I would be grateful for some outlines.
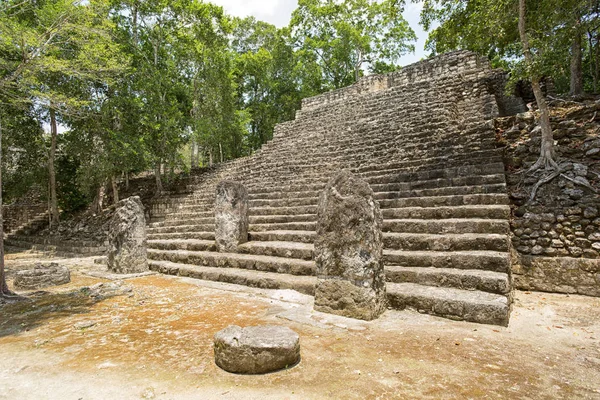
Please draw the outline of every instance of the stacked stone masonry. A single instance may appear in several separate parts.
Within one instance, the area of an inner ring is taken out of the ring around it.
[[[598,193],[598,179],[600,175],[600,102],[588,104],[563,104],[557,103],[551,118],[551,125],[557,145],[556,152],[563,172],[559,177],[541,187],[533,201],[529,201],[530,188],[537,182],[539,176],[514,173],[509,171],[521,171],[538,158],[541,133],[533,114],[529,112],[495,120],[499,144],[505,146],[505,163],[507,170],[507,186],[513,209],[511,224],[512,243],[515,250],[514,269],[516,288],[600,296],[600,197]]]
[[[269,288],[287,288],[314,295],[317,278],[313,253],[318,199],[329,179],[342,169],[347,169],[369,183],[383,215],[383,238],[387,301],[389,306],[400,309],[408,307],[439,316],[476,322],[506,325],[510,316],[512,286],[510,272],[509,209],[501,150],[496,148],[494,126],[491,119],[498,115],[498,107],[489,81],[497,75],[485,60],[470,52],[455,52],[407,67],[400,72],[367,78],[350,87],[305,100],[295,120],[277,125],[273,140],[251,156],[222,164],[199,179],[192,188],[195,192],[180,203],[179,209],[166,215],[164,221],[152,223],[148,232],[148,252],[150,268],[163,273]],[[216,185],[223,180],[237,180],[247,188],[249,201],[249,241],[240,245],[235,252],[216,252],[214,206]]]

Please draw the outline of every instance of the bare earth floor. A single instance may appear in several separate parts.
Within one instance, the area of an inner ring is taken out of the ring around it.
[[[88,275],[104,268],[90,259],[71,259],[66,261],[72,270],[72,283],[29,295],[32,301],[0,306],[0,399],[344,399],[397,398],[466,399],[470,398],[529,399],[600,399],[600,298],[517,291],[510,326],[506,328],[454,321],[422,315],[412,311],[388,311],[375,322],[361,322],[312,311],[312,298],[290,291],[263,290],[157,275],[127,279],[118,287],[117,296],[97,296],[97,289],[80,290],[101,282],[115,286],[115,281]],[[231,324],[246,326],[266,323],[287,326],[300,334],[302,362],[289,370],[260,376],[236,375],[221,371],[213,362],[212,339],[215,332]],[[36,254],[10,254],[7,261],[10,272],[31,266]]]

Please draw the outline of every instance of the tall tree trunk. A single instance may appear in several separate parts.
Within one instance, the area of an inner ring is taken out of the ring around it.
[[[595,73],[594,51],[593,38],[593,32],[588,30],[587,35],[588,39],[589,61],[589,72],[592,77],[592,91],[595,95],[597,87],[597,77]]]
[[[128,191],[129,189],[129,175],[128,171],[126,171],[124,172],[125,184],[125,190]]]
[[[162,182],[161,177],[161,162],[160,160],[155,163],[154,173],[155,172],[156,187],[157,193],[158,195],[162,194],[163,190]]]
[[[92,205],[92,211],[95,213],[99,214],[101,213],[103,208],[104,188],[104,184],[100,184],[97,188],[95,197],[94,198]]]
[[[4,229],[3,225],[4,217],[2,210],[3,206],[2,197],[2,150],[2,126],[0,120],[0,297],[5,294],[10,294],[6,281],[5,267],[4,254]]]
[[[220,161],[222,164],[224,160],[223,156],[223,152],[221,143],[219,143],[220,157]]]
[[[51,217],[51,226],[56,226],[59,222],[59,217],[57,197],[56,186],[55,163],[55,159],[57,143],[57,124],[55,111],[51,104],[50,113],[51,137],[51,143],[48,164],[50,188],[50,203],[51,207],[50,211]]]
[[[534,165],[530,168],[529,172],[535,171],[543,166],[547,169],[553,168],[557,170],[559,169],[558,165],[555,160],[553,134],[550,123],[548,106],[546,102],[540,86],[540,79],[537,71],[530,71],[531,76],[532,86],[536,100],[540,113],[540,122],[542,133],[542,139],[541,143],[540,156]],[[533,56],[530,50],[529,39],[526,30],[526,7],[525,0],[519,0],[519,15],[518,28],[521,41],[526,62],[531,69],[533,65]]]
[[[196,144],[195,146],[195,141],[192,139],[190,143],[190,168],[192,169],[196,167],[198,165],[195,165],[195,150]]]
[[[209,150],[209,166],[212,167],[213,165],[213,152],[211,147]]]
[[[111,180],[113,199],[113,204],[115,204],[115,205],[119,202],[119,198],[118,185],[116,179],[114,175],[111,176]]]
[[[571,47],[570,81],[570,88],[569,95],[574,96],[579,96],[583,95],[583,65],[582,61],[583,57],[582,50],[582,35],[579,28],[580,22],[578,21],[575,28],[575,32]]]
[[[596,33],[596,57],[594,61],[594,64],[596,64],[596,72],[594,75],[594,92],[598,94],[598,79],[600,79],[600,33]]]

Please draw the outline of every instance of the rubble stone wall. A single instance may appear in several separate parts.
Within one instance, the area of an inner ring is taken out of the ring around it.
[[[540,176],[520,173],[539,156],[541,133],[534,115],[530,112],[496,120],[497,136],[501,144],[506,145],[505,158],[507,183],[513,209],[511,228],[512,243],[517,255],[513,264],[516,286],[521,289],[576,293],[600,296],[600,115],[600,102],[584,105],[556,104],[551,120],[555,140],[557,156],[563,172],[559,177],[540,187],[533,201],[529,201],[531,190]]]

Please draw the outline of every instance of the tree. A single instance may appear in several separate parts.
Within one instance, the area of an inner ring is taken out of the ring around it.
[[[79,98],[73,95],[73,88],[83,81],[90,81],[108,83],[113,76],[121,71],[123,60],[110,35],[111,26],[107,16],[107,3],[103,0],[94,0],[83,3],[68,0],[38,1],[8,1],[0,11],[0,30],[6,34],[2,43],[12,56],[4,65],[0,87],[0,91],[22,94],[14,101],[22,103],[32,103],[47,110],[46,114],[51,129],[48,162],[48,173],[50,184],[51,221],[54,225],[59,221],[58,202],[56,191],[55,159],[58,131],[57,127],[58,115],[75,114],[85,108]]]
[[[237,54],[235,61],[235,79],[237,83],[238,108],[248,113],[249,122],[247,142],[250,149],[255,150],[272,138],[274,127],[277,123],[293,119],[295,111],[300,108],[302,95],[300,74],[297,67],[298,61],[291,45],[287,29],[278,29],[273,25],[250,18],[236,19],[233,34],[232,48]]]
[[[434,54],[455,49],[467,49],[488,56],[495,65],[511,67],[511,80],[526,79],[532,82],[532,86],[540,114],[540,125],[542,129],[542,141],[539,160],[529,169],[532,172],[542,167],[556,171],[558,167],[554,154],[552,131],[549,122],[549,111],[540,87],[540,81],[545,76],[557,76],[557,71],[568,70],[570,64],[570,90],[573,95],[581,94],[583,85],[581,78],[581,39],[584,25],[589,24],[596,12],[592,9],[588,0],[545,0],[541,1],[509,0],[494,1],[490,0],[472,0],[461,2],[450,0],[426,0],[421,17],[421,22],[427,30],[435,20],[441,24],[431,32],[426,45]],[[515,14],[519,15],[518,19],[513,18]],[[492,36],[485,32],[493,32]]]
[[[406,20],[402,16],[403,2],[395,0],[372,1],[368,0],[300,0],[297,9],[293,12],[290,26],[295,45],[303,62],[309,68],[316,68],[320,73],[324,88],[340,88],[356,82],[362,74],[362,69],[365,64],[375,65],[379,61],[396,62],[401,55],[414,50],[414,46],[409,43],[417,38]]]

